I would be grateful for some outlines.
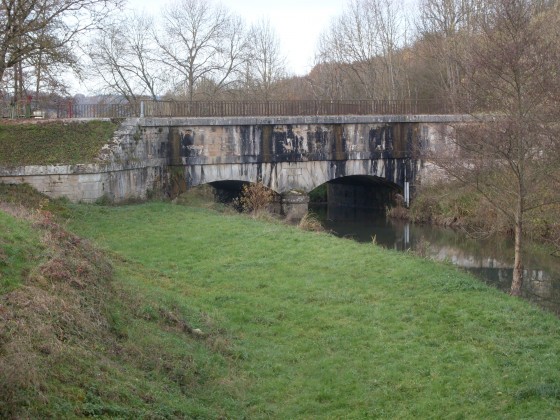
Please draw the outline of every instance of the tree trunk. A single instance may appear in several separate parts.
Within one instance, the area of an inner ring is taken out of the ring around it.
[[[515,247],[514,251],[515,255],[514,259],[513,278],[510,293],[513,296],[520,296],[523,282],[523,274],[522,251],[522,217],[518,214],[515,221]]]

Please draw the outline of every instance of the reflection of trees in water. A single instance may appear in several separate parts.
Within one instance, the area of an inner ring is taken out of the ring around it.
[[[514,267],[511,260],[502,254],[512,255],[505,249],[482,244],[476,251],[476,255],[472,253],[470,245],[467,250],[460,248],[461,244],[467,243],[471,244],[474,240],[456,241],[453,246],[445,245],[440,242],[441,238],[436,239],[433,234],[431,237],[434,242],[430,242],[430,256],[441,261],[446,260],[472,273],[485,282],[505,292],[510,292]],[[526,259],[527,261],[538,262],[539,268],[528,268],[524,270],[524,282],[522,290],[523,297],[557,313],[560,312],[560,269],[557,261],[552,260],[546,265],[544,255],[539,258]]]
[[[433,226],[410,225],[404,222],[392,220],[379,213],[350,208],[326,206],[313,209],[323,221],[324,226],[339,236],[351,237],[358,241],[370,242],[375,235],[376,243],[389,249],[418,251],[423,255],[439,260],[448,261],[471,272],[488,284],[506,292],[510,290],[513,271],[512,250],[513,244],[509,238],[494,238],[483,240],[476,240],[461,232]],[[522,296],[556,313],[560,313],[560,260],[543,252],[533,252],[526,255],[525,281],[522,292]]]
[[[560,273],[557,271],[547,271],[540,269],[526,269],[524,272],[524,283],[522,291],[522,297],[536,303],[540,306],[552,311],[560,315]],[[469,268],[467,270],[488,284],[493,286],[505,292],[509,292],[512,280],[513,268]]]
[[[469,238],[458,238],[462,234],[451,231],[457,237],[452,239],[453,245],[446,244],[449,238],[449,232],[443,232],[440,236],[431,231],[430,237],[429,254],[432,258],[442,261],[448,261],[472,273],[485,282],[505,292],[510,292],[513,273],[513,264],[508,256],[512,254],[504,245],[508,241],[501,239],[504,243],[496,245],[488,241],[476,241]],[[544,255],[537,257],[533,255],[526,259],[540,268],[527,267],[524,271],[524,284],[522,290],[523,297],[557,313],[560,313],[560,268],[558,262],[549,256],[548,261]],[[472,248],[473,243],[480,244],[479,248]],[[426,241],[425,236],[421,234],[421,238]],[[462,245],[469,245],[464,250]]]

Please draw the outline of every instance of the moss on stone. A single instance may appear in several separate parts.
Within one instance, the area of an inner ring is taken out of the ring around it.
[[[116,123],[108,121],[69,122],[50,122],[15,124],[0,123],[0,166],[50,165],[88,163],[94,162],[102,146],[110,140],[118,126]]]

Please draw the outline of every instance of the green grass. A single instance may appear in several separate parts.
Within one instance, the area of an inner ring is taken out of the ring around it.
[[[0,165],[5,166],[40,165],[73,164],[92,162],[103,145],[107,143],[112,137],[117,125],[111,122],[103,121],[91,121],[72,123],[54,122],[35,124],[16,124],[10,125],[0,124]]]
[[[204,328],[204,334],[197,334],[194,328],[211,322],[210,316],[192,310],[187,302],[179,302],[163,289],[148,290],[145,286],[155,280],[165,281],[164,275],[117,257],[113,270],[105,255],[92,247],[88,241],[72,235],[53,219],[49,211],[36,211],[33,223],[0,210],[0,231],[2,287],[0,291],[0,418],[77,418],[88,416],[111,418],[221,418],[227,413],[242,413],[236,404],[239,381],[228,380],[229,376],[237,378],[234,362],[238,356],[230,350],[227,333]],[[3,208],[23,216],[25,212],[15,205],[1,204]],[[1,190],[1,202],[13,196],[14,191]],[[39,197],[31,196],[18,201],[33,202]],[[22,197],[28,194],[21,188]]]
[[[82,235],[93,238],[116,257],[117,265],[117,284],[123,299],[121,329],[126,330],[127,344],[145,354],[159,350],[164,354],[180,354],[196,363],[198,375],[192,380],[192,366],[178,367],[174,374],[159,369],[159,381],[167,381],[167,375],[182,377],[193,388],[188,397],[156,397],[186,416],[248,418],[359,418],[368,417],[401,418],[557,418],[560,414],[560,348],[558,319],[520,300],[505,295],[448,266],[322,234],[307,233],[279,224],[162,203],[117,207],[75,206],[70,226]],[[158,338],[157,328],[174,322],[169,310],[206,334],[181,353],[176,346],[184,346],[184,339]],[[126,406],[146,405],[131,399]],[[100,400],[106,405],[112,400],[105,394]]]
[[[42,249],[37,232],[33,230],[31,224],[10,215],[0,210],[0,296],[21,285],[26,276],[35,265],[40,257]]]

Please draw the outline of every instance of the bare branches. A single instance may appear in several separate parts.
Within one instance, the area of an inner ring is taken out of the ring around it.
[[[274,94],[274,89],[278,82],[285,76],[286,72],[284,65],[285,59],[281,54],[279,41],[277,36],[269,21],[261,20],[252,26],[249,32],[248,43],[252,48],[248,51],[247,62],[246,85],[252,93],[254,97],[260,100],[268,100],[273,98]]]
[[[547,17],[543,20],[542,9],[538,4],[525,0],[497,0],[490,11],[480,23],[479,30],[471,39],[469,48],[454,56],[463,69],[473,69],[463,74],[458,95],[470,99],[470,106],[483,114],[473,115],[476,122],[456,127],[452,147],[446,151],[440,151],[437,163],[453,176],[474,186],[493,206],[510,220],[515,231],[516,250],[512,294],[520,294],[523,273],[522,267],[523,229],[527,212],[559,201],[558,180],[553,176],[560,164],[560,127],[556,121],[560,116],[560,92],[556,78],[560,45],[560,34],[554,28],[558,20],[558,10],[545,8]]]
[[[141,96],[147,96],[156,100],[166,84],[165,73],[157,59],[156,45],[151,34],[153,23],[152,17],[142,14],[126,15],[123,20],[108,22],[88,46],[88,55],[91,59],[90,74],[96,78],[101,79],[103,88],[110,93],[117,93],[129,102],[136,102]]]
[[[242,22],[221,6],[202,0],[178,0],[163,11],[163,23],[164,35],[156,36],[157,43],[162,52],[166,64],[170,66],[177,79],[176,89],[184,92],[189,101],[194,99],[196,87],[203,84],[214,85],[214,91],[220,89],[235,79],[245,59],[243,52],[246,47]]]
[[[107,16],[110,11],[121,5],[121,0],[3,0],[0,4],[0,64],[0,81],[2,80],[6,69],[47,51],[55,51],[66,47],[76,39],[77,35],[94,27]]]
[[[401,3],[387,0],[350,0],[345,12],[331,24],[329,30],[322,35],[319,44],[317,57],[318,65],[330,64],[338,67],[337,72],[344,74],[345,89],[341,95],[375,99],[395,99],[407,95],[407,75],[404,69],[403,56],[400,51],[406,43],[407,23]]]

